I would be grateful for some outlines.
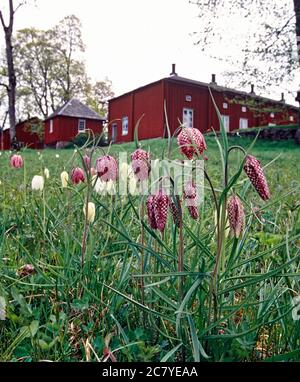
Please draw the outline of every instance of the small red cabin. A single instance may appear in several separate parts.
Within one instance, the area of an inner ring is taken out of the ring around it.
[[[73,98],[64,104],[45,120],[45,127],[44,138],[46,146],[55,146],[61,142],[70,142],[75,138],[77,134],[86,132],[90,129],[94,134],[98,134],[102,133],[103,125],[105,119],[87,106],[82,103],[78,100]]]
[[[170,76],[112,99],[109,102],[109,120],[111,124],[109,128],[109,135],[112,142],[128,142],[134,140],[134,129],[139,119],[143,116],[140,122],[138,133],[140,140],[161,137],[166,137],[167,133],[164,104],[166,108],[168,122],[172,135],[179,126],[180,122],[189,127],[197,127],[202,133],[212,129],[219,130],[219,124],[216,110],[212,100],[211,93],[221,114],[227,131],[270,125],[280,125],[297,124],[299,109],[295,106],[286,104],[282,93],[282,100],[277,101],[262,97],[255,94],[253,84],[249,93],[220,86],[216,83],[215,74],[209,84],[184,78],[177,75],[175,71],[175,64],[172,71]]]
[[[43,134],[44,130],[44,122],[36,117],[34,117],[24,121],[20,121],[20,122],[16,124],[16,139],[23,147],[27,147],[33,149],[42,149],[44,146]],[[9,128],[1,132],[0,142],[0,146],[1,150],[10,150],[10,130]]]

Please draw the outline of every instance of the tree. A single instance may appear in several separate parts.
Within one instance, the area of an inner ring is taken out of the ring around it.
[[[114,92],[112,90],[112,85],[111,81],[107,78],[103,81],[98,81],[93,85],[90,83],[87,84],[86,94],[83,100],[85,103],[103,117],[107,116],[108,109],[107,108],[108,100],[114,96]]]
[[[10,129],[10,140],[12,141],[15,136],[16,114],[15,104],[16,100],[16,77],[14,65],[13,48],[12,41],[14,21],[14,16],[17,9],[25,2],[20,2],[16,8],[14,9],[13,0],[8,0],[9,8],[9,12],[8,23],[5,22],[2,9],[0,9],[0,19],[1,23],[4,33],[5,39],[6,57],[7,69],[8,83],[1,83],[2,86],[6,88],[7,93],[8,97],[8,109]]]
[[[16,68],[18,75],[18,85],[17,100],[18,112],[23,116],[41,115],[45,118],[59,106],[73,97],[81,99],[97,111],[106,110],[101,106],[112,93],[110,80],[98,81],[93,85],[87,75],[85,66],[82,56],[84,52],[84,46],[81,35],[81,25],[79,19],[72,15],[66,17],[55,27],[47,31],[28,28],[18,31],[15,40],[16,62]]]
[[[229,82],[239,86],[243,86],[257,81],[257,87],[264,90],[269,89],[276,84],[285,84],[288,92],[294,96],[298,89],[294,87],[296,76],[299,76],[300,60],[299,54],[300,34],[300,0],[257,0],[253,1],[241,0],[198,0],[192,3],[197,5],[200,11],[201,27],[196,44],[201,46],[202,50],[210,54],[219,49],[211,49],[217,45],[220,48],[228,47],[225,57],[221,57],[235,70],[228,70],[224,73]],[[238,25],[239,30],[235,30],[234,25]],[[300,93],[298,92],[298,100],[300,103]],[[246,22],[241,25],[240,19]],[[230,22],[230,28],[227,27]]]

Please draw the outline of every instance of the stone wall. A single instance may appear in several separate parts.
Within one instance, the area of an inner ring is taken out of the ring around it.
[[[278,127],[273,126],[271,127],[263,128],[260,130],[259,137],[261,139],[276,141],[291,139],[296,139],[297,126],[285,127]],[[257,134],[258,130],[256,128],[251,131],[251,129],[246,130],[248,131],[243,131],[239,130],[238,133],[240,136],[244,136],[252,138],[255,138]],[[233,133],[229,133],[229,135],[236,136],[238,132],[231,132]]]

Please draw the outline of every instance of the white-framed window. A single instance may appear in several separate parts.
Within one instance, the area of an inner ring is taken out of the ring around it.
[[[247,112],[247,110],[246,106],[242,106],[242,112]]]
[[[275,116],[275,115],[272,111],[270,114],[270,118],[274,118]]]
[[[244,118],[240,118],[239,123],[239,129],[247,129],[248,127],[248,119]]]
[[[223,105],[223,109],[228,109],[228,103],[224,102]]]
[[[116,142],[117,138],[117,123],[113,123],[112,126],[112,142]]]
[[[185,108],[183,108],[183,124],[185,127],[189,127],[193,128],[193,109]]]
[[[49,128],[49,132],[50,134],[53,133],[53,119],[51,119],[50,122]]]
[[[289,119],[290,122],[293,122],[294,120],[294,116],[290,116]]]
[[[226,115],[222,115],[222,119],[224,126],[226,132],[229,132],[230,126],[230,117]]]
[[[85,132],[86,128],[86,120],[82,119],[79,119],[78,122],[78,131],[79,133],[84,132]]]
[[[186,95],[185,99],[187,102],[191,102],[192,100],[192,96],[190,95]]]
[[[128,117],[126,116],[122,118],[122,136],[127,135],[128,133]]]

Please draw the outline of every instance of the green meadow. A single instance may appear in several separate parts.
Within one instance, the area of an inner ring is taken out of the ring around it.
[[[92,191],[89,198],[96,206],[95,221],[87,226],[83,211],[87,190],[87,182],[62,188],[60,174],[65,169],[69,174],[73,167],[82,166],[80,150],[23,150],[24,167],[19,169],[11,168],[9,164],[10,152],[1,152],[0,160],[0,319],[0,360],[5,361],[29,362],[42,360],[59,361],[102,361],[107,359],[132,362],[147,361],[296,361],[300,360],[300,282],[300,148],[292,141],[273,142],[257,140],[251,151],[262,163],[272,196],[266,203],[260,199],[243,171],[232,185],[229,194],[234,190],[242,199],[246,213],[246,224],[242,237],[238,239],[224,235],[221,260],[215,287],[212,293],[212,279],[217,251],[215,207],[209,184],[205,182],[205,194],[198,221],[192,220],[184,207],[182,237],[169,214],[166,228],[163,234],[150,228],[144,211],[145,198],[138,196],[105,196]],[[214,137],[207,137],[206,168],[218,198],[222,197],[223,187],[222,162],[218,144]],[[151,159],[162,158],[167,152],[167,140],[158,139],[140,142],[143,149],[151,151]],[[132,143],[96,149],[92,162],[106,150],[117,159],[120,152],[126,152],[129,159],[136,146]],[[229,179],[238,172],[243,158],[241,151],[235,150],[229,156]],[[43,191],[32,191],[31,182],[33,175],[43,175],[45,167],[50,170]],[[227,139],[230,145],[240,145],[246,149],[253,143],[248,138],[232,137]],[[182,243],[184,254],[183,272],[178,272],[178,255]],[[183,158],[173,141],[171,158]],[[33,265],[33,271],[27,274],[22,267],[27,264]],[[82,262],[83,244],[86,249]]]

